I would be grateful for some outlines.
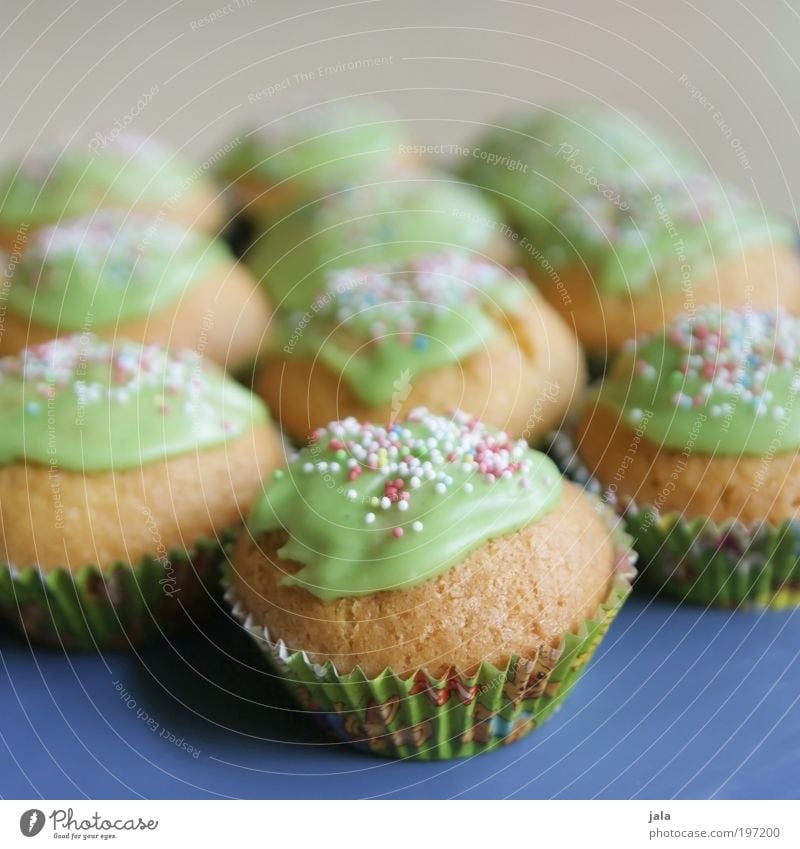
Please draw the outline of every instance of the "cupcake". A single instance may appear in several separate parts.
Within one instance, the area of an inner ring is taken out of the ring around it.
[[[292,693],[341,739],[386,755],[432,759],[476,754],[520,738],[549,716],[570,690],[626,595],[632,568],[629,549],[595,501],[572,483],[563,482],[550,458],[460,412],[446,419],[419,408],[402,422],[382,427],[347,419],[324,428],[266,485],[235,550],[228,579],[228,599]]]
[[[650,584],[688,601],[725,606],[780,606],[800,601],[800,527],[797,520],[800,501],[800,371],[800,320],[783,312],[704,307],[674,320],[666,329],[627,345],[597,394],[581,415],[577,433],[579,456],[611,497],[627,509],[628,526],[647,565],[642,577]]]
[[[405,261],[423,253],[447,250],[503,262],[511,258],[510,248],[503,234],[498,211],[474,189],[432,172],[401,170],[392,179],[352,187],[307,205],[277,222],[247,252],[244,259],[262,282],[275,305],[283,309],[304,311],[324,289],[327,273],[337,270]]]
[[[386,266],[331,272],[325,289],[306,311],[282,310],[256,386],[290,436],[302,442],[312,430],[338,418],[352,417],[370,421],[391,421],[403,418],[411,409],[422,405],[439,414],[461,407],[491,424],[532,442],[559,424],[581,394],[586,379],[582,356],[575,337],[557,314],[524,279],[499,266],[457,255],[435,255]]]
[[[516,232],[522,261],[545,297],[574,326],[583,345],[596,363],[616,354],[627,339],[637,334],[655,332],[678,315],[702,304],[800,310],[800,277],[791,226],[768,215],[740,191],[703,172],[691,158],[630,118],[580,110],[573,119],[550,114],[513,124],[510,130],[492,132],[479,142],[477,149],[492,152],[492,159],[470,161],[465,177],[490,191],[492,199],[503,204]],[[509,164],[524,167],[524,172],[509,170]]]
[[[162,347],[120,342],[114,347],[86,333],[53,341],[0,360],[0,615],[21,628],[32,639],[71,648],[110,648],[149,642],[203,611],[209,604],[224,546],[261,491],[261,478],[281,462],[281,445],[260,401],[194,352],[167,354]]]
[[[225,212],[214,185],[207,180],[202,166],[195,167],[155,139],[123,131],[113,138],[107,139],[98,134],[87,143],[50,144],[32,148],[26,155],[0,172],[0,244],[8,248],[23,244],[30,231],[41,226],[92,213],[99,209],[115,208],[142,213],[159,221],[171,220],[208,233],[217,233],[225,221]]]
[[[406,151],[412,148],[395,115],[385,104],[369,99],[335,100],[303,106],[288,114],[242,134],[239,141],[220,162],[217,171],[220,178],[230,186],[235,205],[247,219],[263,223],[289,213],[305,202],[361,181],[365,174],[378,173],[413,158]]]
[[[238,263],[224,244],[173,221],[156,222],[142,215],[111,209],[33,232],[22,256],[7,255],[2,295],[5,322],[0,333],[0,355],[15,353],[30,345],[42,343],[58,335],[93,331],[104,339],[125,338],[135,341],[163,343],[175,348],[191,347],[232,370],[243,370],[254,362],[271,315],[265,297],[246,268]]]

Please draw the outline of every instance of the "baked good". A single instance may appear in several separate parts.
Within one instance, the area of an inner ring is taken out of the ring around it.
[[[329,274],[326,288],[307,310],[281,310],[255,386],[291,437],[302,442],[312,430],[340,418],[353,417],[368,421],[396,421],[421,405],[441,414],[461,407],[516,436],[533,442],[561,423],[568,411],[581,399],[586,373],[578,341],[560,317],[521,276],[495,264],[454,254],[428,256],[375,268],[355,268]]]
[[[634,117],[583,109],[567,116],[547,112],[511,122],[510,129],[490,131],[476,146],[491,153],[492,159],[469,161],[463,170],[467,179],[487,189],[493,200],[502,203],[515,231],[521,259],[546,298],[574,327],[584,347],[597,363],[617,353],[624,342],[636,334],[655,332],[677,315],[704,304],[800,310],[800,273],[791,226],[769,215],[741,191],[705,171],[697,161]],[[525,172],[509,170],[509,163],[521,163]]]
[[[517,738],[540,722],[559,702],[589,656],[625,594],[631,563],[627,546],[615,538],[597,504],[574,485],[562,481],[553,463],[544,455],[460,412],[446,419],[419,408],[401,422],[382,426],[347,419],[316,431],[312,443],[275,474],[254,509],[232,560],[229,597],[301,703],[325,716],[340,737],[385,754],[431,758],[473,754]]]
[[[308,204],[283,218],[267,230],[246,253],[244,259],[262,282],[276,307],[291,310],[305,310],[324,289],[327,273],[341,269],[404,261],[421,254],[439,251],[454,251],[478,258],[496,260],[502,264],[511,258],[510,247],[504,236],[498,210],[476,190],[445,175],[429,171],[401,169],[391,179],[383,178],[347,188]]]
[[[14,260],[7,255],[4,288],[4,322],[0,336],[0,355],[11,354],[54,337],[89,330],[108,341],[118,337],[140,342],[165,344],[177,349],[192,347],[214,361],[234,371],[253,365],[271,319],[268,301],[246,268],[237,262],[225,244],[171,221],[156,222],[142,215],[106,209],[96,213],[32,232],[26,252]]]
[[[22,250],[31,231],[41,226],[92,213],[99,209],[114,208],[139,212],[159,221],[172,220],[211,234],[217,234],[226,221],[225,206],[219,199],[217,189],[207,177],[205,164],[194,166],[157,139],[124,130],[113,137],[59,143],[55,142],[34,147],[0,173],[0,245],[9,250]]]
[[[796,528],[800,490],[798,483],[800,436],[797,369],[800,364],[800,320],[780,311],[701,307],[694,314],[681,316],[660,332],[629,344],[580,418],[576,446],[581,459],[609,493],[626,508],[638,549],[650,563],[644,579],[690,600],[724,606],[786,604],[799,597],[800,581]]]
[[[398,118],[385,104],[370,98],[328,100],[321,103],[299,103],[289,114],[276,118],[272,115],[261,125],[242,132],[228,154],[218,162],[217,174],[230,188],[235,207],[244,218],[263,225],[289,213],[304,203],[360,181],[367,174],[377,173],[415,159],[408,151],[412,148]]]
[[[89,334],[61,338],[0,360],[0,563],[0,613],[33,639],[78,648],[125,646],[152,641],[208,607],[225,545],[261,490],[260,478],[282,462],[281,444],[260,401],[190,350],[169,355],[163,348],[119,341],[112,346]]]

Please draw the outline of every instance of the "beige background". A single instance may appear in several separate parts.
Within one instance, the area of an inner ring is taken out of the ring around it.
[[[668,0],[568,0],[562,2],[383,0],[334,4],[256,0],[127,0],[31,0],[2,0],[0,30],[0,101],[4,120],[0,134],[0,156],[9,157],[38,139],[72,133],[108,132],[118,120],[143,133],[157,133],[202,159],[252,117],[267,121],[291,109],[295,100],[374,92],[392,102],[424,142],[461,143],[488,121],[517,106],[583,99],[635,110],[701,151],[711,166],[797,218],[795,187],[800,186],[800,66],[800,11],[797,2],[714,0],[692,3]],[[368,60],[366,68],[335,67],[353,60]],[[138,101],[149,91],[151,99],[135,116]]]

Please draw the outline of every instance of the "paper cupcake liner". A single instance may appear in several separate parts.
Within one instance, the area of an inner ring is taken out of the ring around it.
[[[227,547],[234,539],[236,533],[226,532],[218,539],[201,541],[192,550],[173,549],[165,557],[145,556],[136,564],[116,563],[105,570],[89,564],[74,572],[63,568],[45,570],[33,565],[20,569],[7,564],[0,566],[0,616],[25,633],[32,641],[72,649],[110,649],[150,643],[188,623],[189,617],[203,614],[218,586],[220,569]]]
[[[612,510],[619,514],[617,499],[604,491],[601,483],[583,462],[575,450],[574,444],[570,437],[562,431],[552,431],[542,439],[540,450],[548,455],[556,465],[564,477],[582,487],[588,492],[597,497]]]
[[[685,518],[678,512],[662,514],[652,505],[637,506],[631,502],[625,507],[625,522],[644,563],[640,578],[642,585],[690,603],[729,608],[786,608],[800,605],[800,523],[788,520],[777,526],[767,522],[748,525],[738,520],[715,521],[706,517]]]
[[[616,563],[612,590],[593,618],[586,620],[577,632],[565,634],[557,648],[544,647],[531,657],[513,656],[502,669],[484,662],[475,675],[465,676],[453,669],[438,677],[432,677],[422,668],[409,677],[401,677],[390,668],[372,679],[359,668],[347,674],[339,674],[332,662],[316,665],[304,651],[290,651],[282,641],[272,639],[264,626],[256,624],[236,595],[229,569],[223,582],[233,613],[262,650],[270,666],[297,699],[303,709],[313,715],[335,738],[381,756],[435,760],[473,756],[518,740],[541,724],[558,709],[580,676],[629,593],[635,571],[633,553],[616,517],[608,516],[617,525],[613,532],[616,545]]]
[[[562,433],[550,435],[544,448],[565,476],[602,498],[624,518],[627,530],[640,557],[637,585],[691,603],[728,608],[784,608],[800,605],[800,523],[788,519],[779,525],[766,522],[747,523],[734,519],[718,522],[704,516],[687,518],[675,511],[663,514],[653,505],[639,505],[631,499],[616,498],[606,492],[575,452],[571,440]]]

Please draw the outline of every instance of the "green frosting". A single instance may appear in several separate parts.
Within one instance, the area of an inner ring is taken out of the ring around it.
[[[649,441],[681,452],[726,455],[768,455],[800,449],[800,319],[778,312],[703,307],[691,316],[680,316],[662,332],[629,344],[600,388],[599,402],[617,412],[626,424],[638,431]]]
[[[0,465],[26,461],[85,472],[138,467],[147,463],[216,446],[242,435],[267,418],[264,406],[247,391],[192,351],[169,354],[160,346],[142,346],[125,342],[109,345],[88,334],[65,337],[24,350],[20,355],[0,358]]]
[[[6,295],[9,309],[36,324],[50,326],[65,331],[78,331],[90,326],[114,325],[118,322],[153,314],[179,299],[190,287],[207,279],[212,272],[230,265],[233,260],[225,245],[168,220],[158,221],[120,211],[108,210],[35,232],[20,260],[9,275]]]
[[[326,274],[335,270],[405,261],[421,254],[442,250],[483,253],[499,238],[501,225],[498,211],[472,188],[428,173],[410,172],[393,181],[356,186],[303,207],[279,221],[258,241],[245,258],[263,282],[274,302],[286,309],[305,310],[325,288]]]
[[[394,115],[382,104],[371,101],[331,101],[306,107],[244,135],[241,141],[220,164],[219,173],[228,180],[245,179],[262,181],[271,186],[288,180],[303,187],[304,193],[310,190],[347,186],[363,177],[365,172],[379,171],[401,158],[406,136],[401,130]]]
[[[526,293],[525,284],[502,267],[453,255],[433,255],[396,265],[340,271],[329,275],[326,290],[306,311],[281,312],[272,342],[274,351],[319,360],[342,377],[364,403],[375,406],[390,402],[397,392],[402,392],[416,374],[459,362],[484,347],[501,331],[511,314],[516,314]]]
[[[562,496],[562,480],[550,458],[460,412],[447,419],[418,408],[404,421],[383,427],[347,419],[313,433],[312,443],[291,460],[287,469],[276,472],[250,517],[249,528],[253,535],[284,530],[289,536],[279,553],[282,558],[303,564],[299,571],[282,579],[284,585],[295,585],[324,600],[411,587],[439,575],[491,539],[519,530],[554,510]]]
[[[155,140],[132,133],[124,132],[101,144],[96,137],[87,144],[45,145],[32,149],[22,161],[6,168],[0,175],[0,226],[7,230],[22,226],[39,226],[91,213],[100,208],[141,208],[168,207],[198,185],[198,174],[193,166],[174,155],[172,151]]]
[[[794,234],[786,224],[772,219],[733,186],[726,186],[700,170],[699,163],[677,148],[673,148],[648,127],[626,118],[597,112],[579,112],[568,118],[550,114],[511,124],[508,129],[491,131],[475,148],[475,152],[487,151],[484,159],[468,159],[463,171],[467,179],[491,191],[520,231],[522,246],[536,260],[544,257],[555,269],[576,263],[588,265],[600,292],[611,297],[647,292],[654,287],[690,287],[693,280],[711,273],[717,262],[750,247],[778,241],[791,242]]]

